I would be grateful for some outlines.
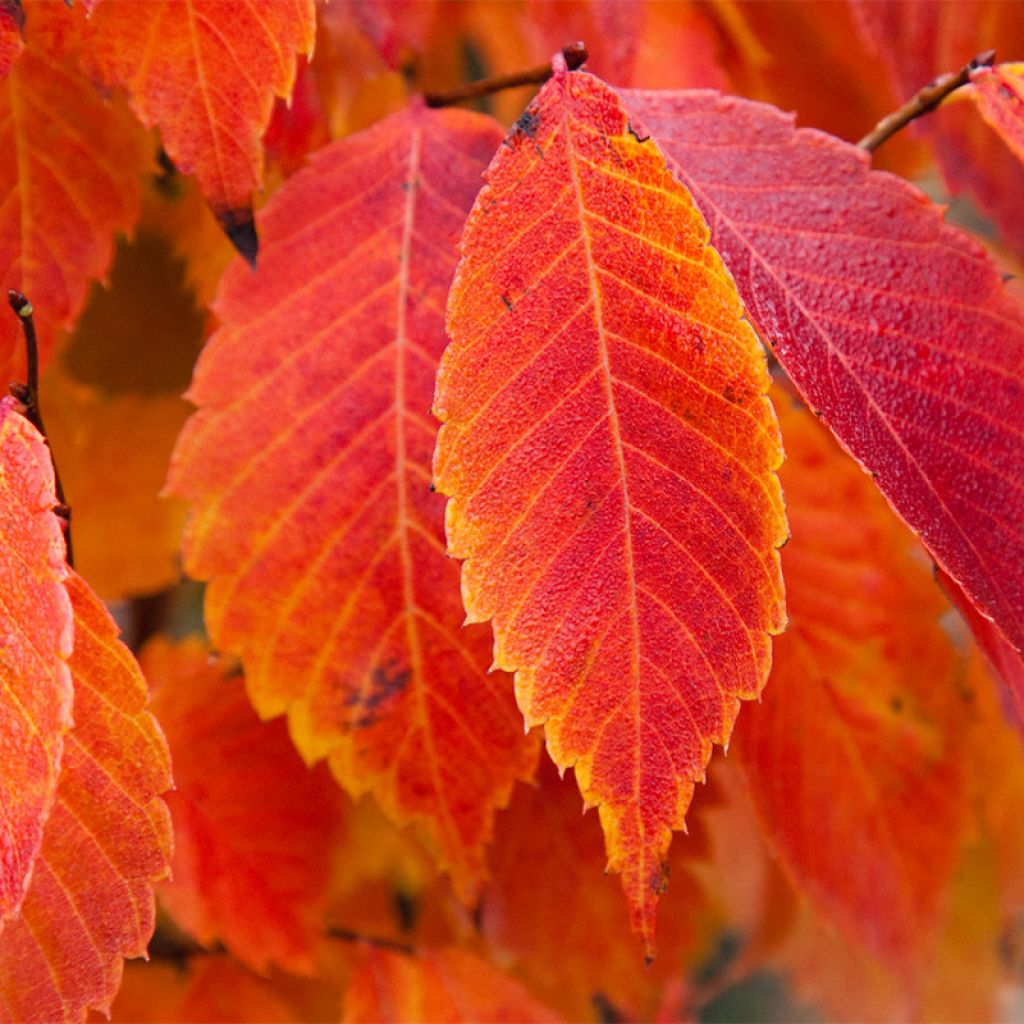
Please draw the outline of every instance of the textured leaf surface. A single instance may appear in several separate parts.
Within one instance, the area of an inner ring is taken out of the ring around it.
[[[45,828],[41,850],[19,918],[9,922],[0,938],[0,1019],[23,1022],[82,1021],[87,1008],[107,1009],[121,980],[122,958],[143,955],[154,925],[153,883],[167,873],[171,841],[169,815],[159,795],[171,786],[169,758],[163,736],[146,707],[147,689],[133,657],[117,638],[117,629],[105,609],[81,578],[72,575],[67,585],[74,611],[74,651],[69,663],[74,685],[74,727],[67,735],[56,801]]]
[[[58,521],[51,511],[56,501],[50,453],[38,432],[16,409],[13,398],[0,398],[0,653],[0,747],[3,767],[0,778],[0,931],[22,902],[42,840],[44,826],[56,793],[65,733],[71,727],[72,681],[65,659],[70,655],[72,640],[72,610],[63,582],[66,576],[64,539]]]
[[[122,106],[102,99],[79,69],[48,54],[40,47],[29,46],[0,84],[0,230],[0,277],[4,288],[18,288],[33,302],[44,363],[49,356],[57,330],[69,328],[84,303],[88,283],[104,275],[112,259],[114,234],[131,229],[138,214],[140,199],[139,177],[152,164],[149,140]],[[0,380],[24,379],[21,332],[16,317],[0,316]]]
[[[979,68],[972,74],[970,94],[974,99],[982,115],[1016,156],[1018,160],[1024,161],[1024,64],[1009,64]]]
[[[808,412],[793,409],[780,416],[788,455],[781,474],[793,538],[782,554],[791,627],[776,643],[771,679],[762,705],[748,710],[737,726],[737,743],[765,831],[797,885],[823,913],[890,962],[909,970],[929,951],[942,920],[943,902],[958,855],[967,815],[959,741],[965,705],[957,689],[958,658],[939,620],[946,606],[932,580],[927,559],[862,471],[844,455]]]
[[[712,226],[712,239],[732,272],[752,318],[807,401],[849,451],[873,476],[885,495],[942,566],[1019,649],[1024,642],[1024,310],[1005,293],[997,267],[972,239],[942,222],[941,212],[904,181],[868,169],[864,153],[814,131],[794,129],[790,118],[768,107],[709,92],[668,94],[632,93],[627,102],[655,135]]]
[[[198,639],[176,645],[157,638],[142,651],[142,668],[155,691],[153,710],[165,731],[176,766],[175,791],[166,797],[174,824],[175,848],[171,880],[160,887],[160,900],[180,925],[207,947],[220,940],[237,959],[261,972],[271,963],[295,970],[311,970],[315,940],[323,933],[331,853],[339,832],[339,793],[323,766],[314,772],[305,766],[292,745],[283,721],[260,723],[246,696],[242,678],[227,676]]]
[[[196,175],[203,192],[227,230],[251,224],[251,194],[262,185],[263,154],[260,140],[270,118],[274,97],[289,95],[295,75],[295,51],[312,52],[315,23],[313,0],[182,0],[149,0],[143,4],[102,0],[94,3],[83,61],[93,75],[108,86],[125,85],[134,112],[147,127],[158,126],[166,152],[182,172]]]
[[[559,1017],[540,1003],[519,983],[473,953],[456,948],[427,951],[412,955],[368,947],[362,965],[353,976],[346,991],[342,1011],[344,1024],[370,1024],[381,1021],[433,1024],[483,1024],[515,1021],[524,1024],[559,1021]]]
[[[656,898],[665,886],[663,863],[673,829],[679,829],[714,742],[726,742],[741,698],[757,697],[770,664],[770,634],[783,627],[782,588],[775,548],[786,536],[776,468],[781,458],[778,430],[767,398],[764,360],[730,279],[687,192],[673,180],[653,142],[639,142],[615,93],[591,75],[559,71],[531,107],[532,135],[514,130],[492,164],[462,239],[462,258],[449,301],[450,346],[439,373],[435,412],[444,421],[434,462],[437,487],[451,497],[447,513],[449,551],[463,559],[463,598],[471,620],[493,619],[497,667],[517,671],[517,697],[529,725],[545,723],[548,748],[561,769],[572,764],[587,805],[600,805],[611,870],[621,871],[635,926],[652,950]]]
[[[457,566],[444,557],[442,499],[428,492],[434,427],[428,417],[435,366],[445,342],[441,310],[455,262],[454,243],[487,158],[501,139],[492,122],[460,111],[429,112],[417,104],[362,134],[333,145],[277,193],[260,221],[265,247],[257,273],[238,263],[227,275],[216,306],[224,326],[207,344],[189,395],[202,409],[187,425],[175,454],[170,487],[194,503],[185,546],[186,570],[212,581],[207,593],[207,623],[217,646],[242,655],[251,696],[263,716],[289,711],[293,737],[308,760],[327,755],[338,779],[355,795],[370,789],[392,817],[421,822],[465,896],[479,883],[493,810],[506,802],[513,781],[532,772],[536,745],[524,737],[507,676],[487,674],[491,641],[486,628],[462,629]]]

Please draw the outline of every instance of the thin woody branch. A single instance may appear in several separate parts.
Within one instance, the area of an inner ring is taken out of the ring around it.
[[[39,376],[38,345],[32,305],[23,293],[13,289],[8,291],[9,304],[18,317],[22,327],[26,348],[27,380],[25,384],[13,383],[9,386],[10,393],[25,407],[25,416],[46,440],[47,436],[39,404]],[[56,461],[50,448],[51,463],[53,467],[57,502],[53,511],[63,521],[66,547],[66,559],[69,566],[73,566],[73,555],[70,520],[71,511],[66,499]]]
[[[551,64],[545,64],[521,72],[484,79],[444,92],[429,92],[423,95],[428,107],[446,107],[511,88],[544,83],[552,76]],[[587,59],[588,55],[584,42],[577,42],[562,48],[562,54],[569,70],[577,70]]]
[[[901,107],[881,120],[874,128],[856,144],[861,148],[872,153],[884,142],[899,131],[913,120],[937,108],[950,93],[969,83],[972,72],[978,68],[991,65],[995,58],[995,50],[988,50],[976,56],[957,72],[943,75],[921,89]]]

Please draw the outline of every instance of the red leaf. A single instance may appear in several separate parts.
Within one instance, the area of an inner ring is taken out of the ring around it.
[[[867,154],[818,132],[794,129],[792,119],[768,107],[707,92],[670,94],[630,93],[627,101],[663,145],[677,176],[691,189],[756,325],[808,402],[847,449],[868,470],[901,517],[920,535],[935,558],[1017,647],[1024,645],[1024,327],[1021,307],[1005,294],[998,268],[974,241],[941,221],[941,212],[905,181],[867,168]]]
[[[747,710],[737,727],[737,744],[766,833],[796,885],[818,910],[911,977],[933,948],[967,819],[961,736],[965,706],[957,687],[959,660],[938,619],[947,608],[932,580],[927,559],[867,478],[805,411],[793,409],[780,415],[788,457],[781,474],[793,538],[782,554],[791,627],[776,643],[771,679],[761,706]]]
[[[72,610],[63,582],[67,576],[63,535],[52,509],[55,503],[53,471],[47,446],[35,428],[17,412],[13,398],[0,398],[0,590],[3,614],[0,641],[3,698],[0,702],[0,749],[4,750],[0,785],[0,932],[22,903],[43,838],[44,827],[56,794],[65,734],[71,726],[72,681],[65,659],[70,655],[72,640]]]
[[[688,194],[673,180],[654,144],[638,140],[615,93],[591,75],[558,70],[495,157],[462,238],[463,256],[449,300],[450,345],[439,372],[435,412],[444,422],[434,463],[438,488],[450,496],[447,525],[450,553],[463,560],[463,596],[471,621],[494,619],[497,666],[517,672],[517,696],[529,726],[545,723],[548,748],[561,769],[572,764],[587,805],[600,805],[611,869],[622,873],[635,927],[652,951],[656,900],[665,885],[663,864],[673,829],[679,829],[714,742],[726,742],[741,699],[758,696],[770,663],[770,634],[783,627],[782,592],[776,549],[786,532],[775,468],[782,457],[760,348],[742,317],[742,306]]]
[[[95,0],[83,60],[90,72],[107,86],[126,86],[133,111],[147,127],[159,126],[164,147],[181,172],[197,175],[203,192],[226,229],[246,256],[255,257],[244,249],[244,229],[252,230],[251,194],[262,185],[263,153],[260,139],[269,122],[275,96],[288,97],[295,77],[294,51],[312,53],[315,25],[313,0],[183,0],[148,0],[144,4]]]
[[[139,177],[151,166],[150,146],[145,134],[121,106],[104,101],[76,67],[51,56],[38,46],[29,46],[0,84],[0,194],[6,198],[0,212],[0,280],[5,288],[16,288],[26,294],[34,305],[43,363],[47,361],[58,330],[69,328],[83,306],[88,285],[105,274],[112,259],[114,234],[132,229],[138,215],[140,199]],[[0,316],[0,380],[24,379],[23,343],[16,317]]]
[[[202,354],[190,396],[202,409],[187,425],[176,450],[169,487],[194,503],[185,543],[186,569],[212,582],[207,592],[207,621],[216,645],[242,656],[253,701],[263,717],[288,712],[293,736],[306,759],[327,756],[338,779],[353,794],[371,791],[391,817],[423,825],[463,895],[471,899],[484,870],[483,852],[495,808],[506,803],[513,781],[532,774],[537,745],[524,737],[507,677],[487,674],[491,641],[486,628],[462,630],[457,565],[444,558],[442,500],[428,491],[434,427],[427,417],[437,359],[446,341],[440,311],[455,263],[454,242],[487,157],[501,138],[491,121],[462,111],[430,112],[419,104],[320,152],[311,165],[280,189],[261,216],[265,247],[257,273],[238,263],[225,276],[216,306],[223,325]]]
[[[298,757],[283,722],[260,723],[246,697],[242,678],[229,678],[198,639],[174,645],[157,638],[142,653],[142,666],[155,692],[153,710],[166,733],[177,768],[175,791],[167,796],[176,841],[171,880],[160,887],[160,899],[178,923],[207,947],[220,939],[233,955],[256,971],[265,971],[271,962],[293,970],[311,971],[315,941],[323,932],[331,854],[338,835],[340,794],[325,771],[310,771]]]
[[[343,1001],[342,1020],[346,1024],[359,1024],[382,1021],[425,1022],[432,1024],[482,1024],[512,1021],[522,1024],[557,1022],[560,1018],[532,997],[521,985],[472,952],[455,948],[407,954],[369,947],[365,950],[363,962],[351,980]]]
[[[108,1009],[120,982],[123,957],[143,955],[154,925],[153,883],[167,873],[171,842],[169,815],[159,795],[171,786],[167,746],[147,707],[147,689],[133,657],[117,638],[116,627],[103,606],[78,576],[67,581],[74,612],[74,651],[69,663],[74,684],[74,727],[67,735],[56,801],[45,827],[42,846],[19,918],[9,922],[0,938],[0,1017],[21,1022],[83,1019],[87,1008]]]

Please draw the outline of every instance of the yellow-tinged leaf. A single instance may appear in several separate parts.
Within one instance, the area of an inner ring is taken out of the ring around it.
[[[568,72],[559,57],[554,75],[495,156],[462,238],[462,258],[448,303],[449,346],[439,370],[435,412],[443,422],[434,462],[437,489],[450,496],[446,521],[450,554],[464,559],[462,587],[469,620],[493,620],[496,666],[516,672],[517,697],[529,726],[544,723],[549,751],[561,769],[572,764],[586,803],[600,806],[611,870],[622,872],[635,927],[652,953],[656,902],[666,883],[664,864],[672,830],[682,828],[695,783],[701,780],[714,742],[726,743],[741,700],[758,696],[770,666],[770,639],[785,623],[777,548],[787,534],[776,470],[782,458],[778,428],[769,402],[763,353],[743,315],[743,307],[689,193],[674,180],[654,142],[637,136],[616,93],[590,74]]]
[[[0,937],[0,1018],[21,1023],[83,1020],[88,1008],[107,1010],[119,986],[123,958],[143,955],[154,926],[153,884],[167,874],[171,843],[170,817],[160,795],[172,785],[168,752],[162,733],[147,709],[147,688],[133,656],[117,638],[117,627],[82,578],[72,575],[67,583],[74,612],[74,649],[69,664],[74,686],[74,728],[67,734],[56,801],[44,829],[42,844],[28,892],[16,919],[9,921]]]

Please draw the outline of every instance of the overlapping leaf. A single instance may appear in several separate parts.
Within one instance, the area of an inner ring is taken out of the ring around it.
[[[637,137],[616,94],[591,75],[565,72],[563,63],[494,159],[462,238],[462,259],[449,301],[450,345],[439,372],[435,412],[444,423],[434,461],[437,486],[450,497],[447,525],[450,553],[463,559],[463,595],[470,620],[494,620],[497,667],[516,671],[518,700],[529,725],[545,723],[548,748],[559,767],[573,766],[587,805],[599,805],[611,869],[622,872],[634,924],[652,951],[656,899],[665,886],[663,861],[715,742],[727,740],[741,699],[758,696],[770,661],[770,635],[783,627],[782,590],[776,549],[786,534],[776,469],[781,457],[777,426],[767,399],[763,356],[743,316],[741,303],[688,193],[671,177],[655,144]]]
[[[442,499],[429,493],[433,425],[428,418],[436,362],[445,342],[441,310],[455,262],[454,243],[487,158],[501,139],[492,122],[463,112],[430,112],[417,105],[325,150],[273,197],[261,222],[266,244],[257,273],[238,263],[227,275],[216,306],[224,325],[202,355],[190,396],[202,409],[187,425],[175,454],[169,487],[194,502],[185,545],[186,569],[210,582],[206,619],[217,646],[242,655],[251,696],[262,716],[289,712],[293,736],[307,759],[328,755],[336,776],[353,794],[371,790],[391,816],[421,822],[465,896],[478,886],[493,810],[505,803],[514,780],[532,772],[536,746],[524,737],[507,676],[488,674],[490,639],[486,628],[462,629],[457,566],[444,558]]]
[[[1001,57],[1019,59],[1024,52],[1024,22],[1019,5],[998,0],[968,0],[939,3],[906,3],[901,0],[851,0],[851,5],[864,40],[887,66],[895,100],[902,103],[937,76],[956,71],[977,54],[994,48]],[[947,102],[934,114],[917,122],[916,129],[931,142],[947,185],[955,193],[967,191],[997,223],[1009,243],[1020,253],[1024,252],[1024,207],[1018,198],[1024,189],[1024,166],[996,132],[991,131],[968,103]]]
[[[793,537],[782,556],[791,628],[776,644],[771,680],[762,704],[744,714],[737,728],[737,743],[766,833],[797,885],[822,912],[887,961],[912,974],[934,943],[967,819],[960,730],[965,706],[957,689],[958,658],[939,621],[946,606],[931,579],[926,558],[860,469],[844,455],[808,412],[793,409],[781,416],[788,458],[781,472]]]
[[[552,1024],[562,1019],[536,1000],[523,986],[477,955],[466,950],[451,948],[406,954],[378,948],[366,948],[362,965],[353,976],[346,991],[342,1011],[344,1024],[370,1024],[381,1021],[428,1022],[435,1024],[484,1024],[514,1021],[524,1024]]]
[[[8,922],[0,937],[0,1018],[22,1022],[83,1021],[87,1008],[108,1008],[121,978],[122,958],[143,955],[154,925],[153,883],[167,873],[171,841],[169,815],[159,795],[171,786],[167,747],[153,718],[146,709],[147,689],[133,657],[117,638],[117,629],[101,603],[78,576],[67,582],[74,611],[74,650],[69,663],[74,685],[74,727],[66,736],[57,797],[46,824],[30,887],[17,918]]]
[[[904,181],[867,168],[865,154],[818,132],[794,129],[790,118],[768,107],[708,92],[628,94],[628,103],[664,147],[676,175],[688,186],[712,228],[712,239],[733,274],[753,320],[813,410],[866,469],[904,520],[920,535],[935,558],[1018,649],[1024,644],[1024,318],[1021,306],[1006,294],[997,267],[975,242],[942,222],[941,212]]]
[[[91,74],[107,86],[126,86],[134,112],[147,127],[159,126],[164,147],[176,165],[185,173],[196,175],[204,193],[225,229],[248,258],[255,258],[255,238],[252,234],[251,195],[262,183],[263,154],[260,141],[271,115],[274,96],[288,96],[295,76],[295,51],[312,52],[315,23],[313,0],[276,0],[272,4],[251,0],[154,0],[144,3],[92,0],[88,35],[82,61]]]
[[[17,412],[13,398],[0,399],[0,695],[0,749],[4,750],[0,786],[0,932],[8,918],[16,914],[26,892],[58,784],[65,735],[71,724],[72,682],[66,662],[72,643],[72,610],[63,582],[66,576],[64,539],[52,509],[56,501],[50,453],[38,432]]]
[[[624,1020],[654,1020],[667,987],[708,952],[702,939],[710,917],[707,898],[690,870],[704,851],[698,827],[673,845],[670,856],[671,885],[659,908],[658,959],[648,967],[638,955],[625,904],[615,880],[605,874],[601,829],[593,813],[580,815],[580,797],[572,777],[560,780],[554,766],[546,760],[539,772],[538,786],[518,786],[509,807],[498,815],[491,861],[492,880],[482,892],[479,929],[495,950],[496,962],[509,962],[539,997],[570,1020],[589,1020],[600,1005]],[[566,880],[572,879],[572,914],[566,913]]]
[[[69,328],[83,305],[88,284],[105,274],[112,258],[114,234],[131,229],[139,212],[141,175],[153,160],[148,139],[121,104],[103,100],[76,66],[48,54],[39,44],[28,47],[0,83],[0,222],[0,277],[4,288],[18,288],[32,300],[45,363],[58,330]],[[16,317],[0,317],[0,380],[24,379],[21,339]]]
[[[260,723],[247,699],[241,677],[228,678],[200,640],[174,645],[156,638],[142,651],[142,667],[155,692],[153,710],[165,731],[176,766],[175,791],[166,797],[174,824],[175,848],[171,880],[160,888],[160,898],[175,920],[205,946],[220,940],[240,961],[262,972],[271,963],[295,970],[310,971],[316,939],[323,933],[331,854],[339,833],[341,795],[324,769],[311,771],[302,762],[291,743],[284,722]]]
[[[980,68],[971,74],[971,88],[969,93],[975,101],[981,114],[1016,156],[1018,160],[1024,161],[1024,63]]]

